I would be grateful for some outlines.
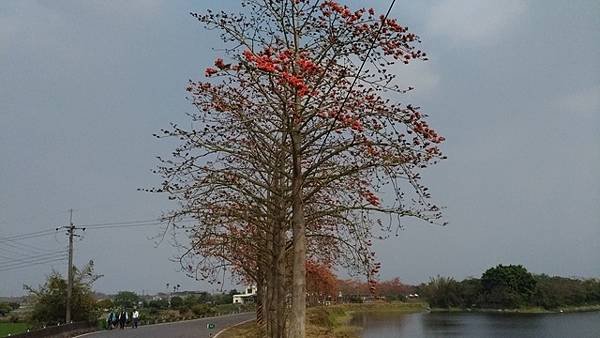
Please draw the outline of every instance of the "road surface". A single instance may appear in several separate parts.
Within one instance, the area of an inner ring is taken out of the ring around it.
[[[227,327],[255,318],[255,313],[244,313],[217,317],[206,318],[177,322],[141,326],[136,329],[128,328],[124,330],[114,329],[94,332],[82,335],[77,337],[88,338],[121,337],[152,338],[190,338],[194,337],[206,338],[214,336],[216,333]],[[210,323],[215,324],[215,329],[209,330],[206,326]]]

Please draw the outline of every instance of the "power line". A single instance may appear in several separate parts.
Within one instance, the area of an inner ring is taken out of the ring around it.
[[[63,261],[69,258],[69,267],[68,272],[72,273],[73,267],[72,245],[73,237],[79,237],[74,231],[79,230],[115,229],[154,226],[166,223],[166,219],[161,218],[157,218],[142,220],[135,220],[95,223],[84,224],[74,227],[72,220],[72,210],[70,210],[71,215],[68,226],[63,226],[52,229],[43,230],[27,233],[0,237],[0,251],[18,257],[12,257],[0,255],[5,261],[0,261],[0,272],[18,269],[21,269],[53,262]],[[52,235],[56,236],[61,229],[65,229],[69,238],[69,254],[63,251],[53,251],[49,249],[43,249],[23,241]],[[179,221],[190,221],[194,218],[184,217]],[[23,250],[30,252],[23,256]]]
[[[0,237],[0,243],[4,243],[4,242],[20,240],[27,239],[42,237],[54,234],[54,230],[50,229],[48,230],[44,230],[25,234],[15,235],[3,237]]]
[[[25,268],[29,267],[43,264],[47,264],[53,262],[63,261],[67,259],[66,255],[64,257],[46,260],[45,261],[41,261],[33,262],[29,264],[18,266],[8,267],[4,267],[0,268],[0,272],[8,271],[13,270]]]
[[[13,262],[0,264],[0,269],[9,268],[11,268],[17,266],[27,266],[28,264],[37,263],[51,259],[63,258],[63,259],[67,257],[66,252],[63,252],[54,254],[50,255],[47,255],[43,257],[33,258],[20,260],[19,262]]]
[[[82,224],[79,226],[84,227],[95,227],[100,226],[123,225],[127,225],[132,224],[130,225],[141,223],[147,223],[152,222],[156,223],[157,222],[162,223],[162,220],[159,218],[154,218],[156,219],[142,220],[129,221],[113,222],[108,223]]]
[[[23,255],[23,251],[18,251],[11,247],[2,247],[7,243],[0,243],[0,252],[2,252],[6,254],[15,255],[20,256],[18,255]],[[23,249],[21,248],[20,248],[21,250]]]
[[[152,223],[144,223],[136,224],[116,225],[110,225],[100,226],[88,227],[85,229],[92,230],[110,228],[124,228],[137,227],[154,226],[164,224],[163,222],[156,222]]]
[[[47,258],[47,257],[59,254],[65,254],[67,250],[61,250],[57,251],[33,255],[21,257],[10,257],[2,255],[0,255],[0,257],[8,260],[10,261],[6,262],[0,261],[0,265],[9,264],[20,262],[22,263],[32,259],[36,259]]]
[[[46,252],[51,251],[53,250],[39,248],[39,247],[31,245],[32,244],[23,243],[16,241],[12,241],[14,242],[6,242],[2,243],[2,245],[6,245],[13,248],[21,250],[25,249],[26,250],[33,250],[39,252]]]

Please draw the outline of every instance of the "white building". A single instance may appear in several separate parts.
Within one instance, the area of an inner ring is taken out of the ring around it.
[[[257,289],[255,286],[250,286],[245,289],[245,291],[243,294],[239,294],[233,295],[233,304],[243,304],[252,303],[256,301]]]

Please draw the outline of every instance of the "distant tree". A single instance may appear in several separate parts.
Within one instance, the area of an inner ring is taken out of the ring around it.
[[[583,305],[596,304],[600,303],[600,282],[592,280],[581,280],[572,278],[558,277],[551,277],[547,275],[539,275],[535,277],[537,284],[534,299],[534,304],[549,309],[554,309],[563,306],[579,306]]]
[[[342,293],[343,297],[349,297],[369,294],[369,286],[368,284],[355,279],[348,279],[346,280],[338,280],[337,285],[338,291]]]
[[[588,279],[584,281],[583,281],[586,292],[587,297],[586,298],[586,303],[591,304],[600,304],[600,279],[596,278],[597,279]]]
[[[53,271],[48,277],[45,283],[36,289],[24,284],[24,289],[28,291],[33,300],[33,308],[31,314],[31,320],[37,323],[42,324],[65,323],[67,283],[60,273]],[[95,274],[92,260],[80,270],[75,268],[73,289],[72,292],[72,321],[94,320],[97,318],[96,303],[92,289],[93,283],[102,276]]]
[[[454,307],[458,307],[462,305],[463,301],[460,296],[460,285],[457,281],[450,277],[442,277],[438,276],[431,279],[429,283],[422,287],[421,291],[432,307],[447,308]]]
[[[331,267],[325,264],[320,263],[307,260],[306,265],[306,269],[307,273],[306,277],[307,287],[307,295],[308,293],[307,302],[311,305],[316,305],[328,299],[335,299],[337,291],[337,279],[331,270]]]
[[[509,266],[498,265],[497,267],[491,268],[484,272],[481,279],[482,288],[485,306],[495,308],[514,308],[528,304],[536,290],[536,281],[533,275],[520,265],[507,265]]]
[[[137,305],[140,299],[138,295],[134,292],[128,291],[120,291],[114,298],[114,304],[119,307],[124,308],[131,308]]]
[[[6,315],[13,310],[9,303],[4,302],[0,302],[0,316],[4,316]]]
[[[183,307],[185,307],[187,309],[191,309],[193,305],[198,304],[199,299],[198,297],[194,295],[192,295],[185,297],[183,300]]]
[[[171,308],[181,308],[184,304],[183,298],[179,297],[180,296],[175,296],[171,298]]]
[[[389,300],[401,300],[405,299],[405,296],[410,293],[411,287],[407,285],[402,283],[400,279],[397,277],[391,280],[383,281],[377,283],[375,294],[379,296],[385,296]]]
[[[480,279],[474,278],[470,278],[464,280],[459,283],[459,296],[462,301],[462,306],[466,308],[478,306],[481,300],[481,296],[482,288]]]
[[[99,310],[101,310],[112,309],[114,306],[114,304],[112,300],[108,299],[101,299],[103,300],[99,300],[96,304]]]
[[[213,310],[208,304],[194,304],[191,309],[195,316],[205,316],[211,314],[213,314],[214,311]]]
[[[223,304],[231,304],[233,301],[233,297],[231,294],[227,293],[216,293],[218,294],[213,294],[211,298],[212,298],[212,303],[216,305]]]
[[[159,299],[157,300],[151,300],[148,305],[149,305],[149,307],[156,309],[165,309],[169,307],[169,304],[167,300],[163,299]]]
[[[198,297],[198,302],[201,303],[207,303],[211,301],[211,297],[209,293],[204,291],[200,293]]]

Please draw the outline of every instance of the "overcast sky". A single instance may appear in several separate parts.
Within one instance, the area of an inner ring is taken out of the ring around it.
[[[439,274],[459,278],[478,275],[495,264],[524,264],[531,272],[600,278],[600,1],[481,1],[398,1],[392,14],[421,37],[430,61],[395,68],[401,84],[416,86],[416,91],[403,99],[429,113],[431,124],[448,139],[442,148],[450,159],[424,173],[424,179],[439,204],[446,206],[447,228],[409,221],[399,237],[375,244],[383,264],[382,278],[399,277],[406,282],[417,283]],[[193,111],[185,99],[187,79],[202,79],[203,69],[212,62],[221,43],[187,13],[207,8],[238,8],[238,2],[144,0],[126,1],[54,1],[2,0],[0,10],[0,237],[51,229],[68,223],[68,209],[73,208],[75,224],[154,219],[170,206],[165,196],[137,192],[137,188],[150,187],[159,180],[150,171],[156,164],[155,156],[168,154],[174,145],[154,139],[151,134],[173,122],[187,123],[186,112]],[[103,292],[130,290],[149,292],[164,291],[166,283],[180,283],[184,289],[212,289],[205,284],[186,278],[169,259],[176,251],[165,241],[157,247],[149,238],[161,232],[155,227],[91,230],[75,243],[77,266],[93,258],[104,277],[97,282],[96,289]],[[0,296],[22,295],[22,283],[38,285],[53,268],[65,272],[66,262],[0,272]],[[10,258],[27,256],[26,245],[52,251],[66,247],[66,235],[57,235],[0,244],[0,268]],[[374,6],[383,11],[389,1],[374,1]]]

